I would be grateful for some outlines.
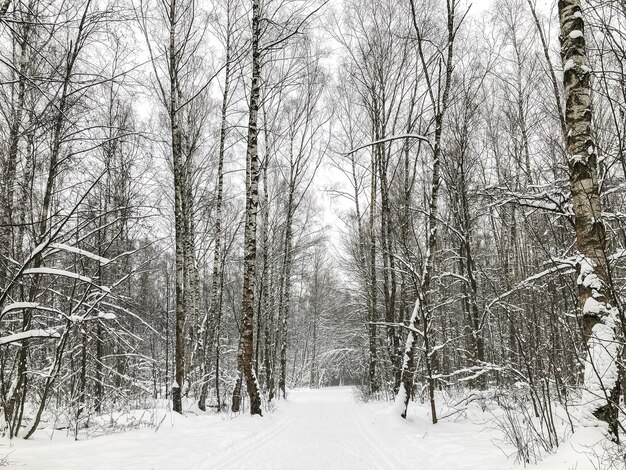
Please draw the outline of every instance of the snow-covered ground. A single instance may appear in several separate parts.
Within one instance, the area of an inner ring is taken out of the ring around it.
[[[406,421],[396,416],[390,403],[360,403],[355,400],[353,390],[347,386],[315,390],[299,390],[290,392],[287,401],[281,401],[275,410],[262,418],[243,415],[232,418],[223,415],[185,416],[167,414],[158,429],[144,429],[78,441],[56,434],[51,441],[42,431],[29,440],[0,441],[0,461],[5,455],[11,469],[82,470],[161,469],[165,470],[294,469],[335,469],[490,470],[522,469],[504,454],[513,454],[513,449],[502,442],[502,435],[488,420],[488,412],[482,418],[475,412],[467,415],[472,418],[446,419],[434,426],[430,423],[426,406],[414,405]],[[531,468],[568,469],[578,463],[566,449],[563,455],[552,456],[549,464]],[[587,460],[582,454],[574,457],[581,459],[578,469],[586,468]]]

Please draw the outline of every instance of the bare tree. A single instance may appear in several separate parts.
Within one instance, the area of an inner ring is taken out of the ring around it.
[[[220,121],[216,187],[213,264],[210,293],[211,297],[209,310],[204,321],[203,356],[201,367],[201,392],[198,405],[201,410],[205,411],[208,389],[208,362],[217,332],[218,317],[222,309],[223,259],[223,237],[222,228],[224,189],[224,164],[228,133],[228,110],[232,96],[232,84],[235,65],[237,21],[238,10],[237,5],[227,0],[225,9],[226,21],[224,32],[225,64]],[[218,410],[220,405],[218,400]]]
[[[244,275],[242,308],[243,312],[238,355],[238,365],[244,376],[250,401],[250,411],[252,415],[262,415],[260,390],[253,365],[253,336],[254,332],[253,325],[255,306],[255,291],[257,272],[256,268],[257,236],[257,218],[259,206],[258,195],[259,173],[258,140],[258,115],[260,106],[261,68],[260,42],[261,34],[261,6],[259,0],[252,0],[252,23],[251,56],[252,63],[250,97],[249,104],[247,145],[246,152],[246,203],[244,241]],[[233,411],[239,411],[234,407]]]
[[[431,324],[431,316],[428,305],[428,298],[434,266],[435,246],[437,241],[438,205],[439,190],[441,182],[440,172],[443,125],[449,102],[449,95],[452,79],[455,39],[460,21],[456,18],[457,0],[446,0],[447,22],[446,27],[445,62],[439,70],[439,76],[434,76],[428,70],[428,64],[424,51],[424,45],[421,27],[418,24],[417,13],[414,1],[410,0],[414,27],[417,37],[417,49],[424,71],[428,92],[435,117],[435,130],[433,148],[432,178],[428,216],[426,252],[421,273],[421,281],[414,308],[411,316],[403,361],[400,388],[396,400],[401,408],[401,417],[406,417],[408,403],[413,385],[414,366],[418,328],[421,322],[423,330],[424,346],[424,356],[431,408],[431,418],[434,424],[437,420],[434,396],[435,388],[432,366],[432,352],[429,335]]]
[[[314,52],[305,49],[302,54],[305,59],[303,84],[299,88],[299,99],[295,100],[288,100],[285,105],[288,123],[287,132],[287,148],[286,163],[283,177],[287,193],[287,199],[285,203],[285,220],[281,275],[283,283],[278,307],[280,327],[280,364],[279,389],[285,398],[286,393],[288,326],[290,319],[290,299],[292,267],[294,258],[294,218],[301,203],[305,197],[323,157],[325,149],[319,141],[327,120],[319,111],[318,105],[324,88],[325,80],[324,74],[319,65],[319,59],[314,56]]]
[[[579,297],[583,315],[582,322],[587,351],[584,380],[585,392],[583,398],[585,410],[598,420],[606,423],[613,438],[617,439],[618,427],[619,374],[618,363],[621,347],[616,340],[621,316],[611,290],[611,282],[606,252],[606,237],[599,192],[597,169],[597,149],[593,131],[593,110],[591,98],[590,72],[585,39],[585,23],[580,0],[560,0],[559,8],[561,52],[564,71],[565,103],[566,146],[570,175],[570,182],[575,220],[576,239],[580,257],[577,263]]]

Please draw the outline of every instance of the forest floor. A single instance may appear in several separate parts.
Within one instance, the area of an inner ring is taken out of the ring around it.
[[[504,442],[501,434],[485,412],[482,421],[477,413],[448,418],[435,425],[431,425],[427,405],[414,404],[406,421],[398,417],[389,403],[376,402],[362,403],[355,400],[353,388],[335,387],[318,390],[297,390],[289,393],[287,399],[279,402],[275,410],[262,417],[214,415],[192,415],[182,416],[166,413],[157,429],[142,429],[77,441],[57,432],[52,439],[43,431],[29,440],[0,441],[0,460],[5,456],[5,468],[18,469],[75,470],[134,470],[153,469],[170,470],[307,469],[456,470],[469,469],[493,470],[522,469],[510,456],[515,451]],[[573,461],[551,459],[551,463],[533,468],[570,469]]]

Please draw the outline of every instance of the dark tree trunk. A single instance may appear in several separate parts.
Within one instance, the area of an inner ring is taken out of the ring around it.
[[[171,130],[171,146],[174,174],[174,204],[175,226],[175,382],[172,388],[173,410],[182,414],[182,389],[185,378],[185,343],[186,289],[187,284],[185,264],[186,262],[185,251],[187,239],[184,204],[185,195],[185,164],[182,149],[182,133],[178,100],[179,92],[178,74],[179,60],[176,52],[178,48],[176,28],[177,8],[177,0],[171,0],[169,12],[170,31],[169,44],[169,73],[170,77],[169,104],[169,114]]]
[[[260,0],[252,0],[252,79],[249,108],[249,117],[247,145],[246,184],[246,205],[244,243],[244,274],[242,308],[243,312],[238,355],[239,368],[243,374],[250,399],[250,411],[252,415],[262,415],[260,391],[254,369],[253,359],[254,355],[254,333],[255,291],[257,272],[256,256],[257,248],[257,219],[259,204],[258,196],[259,174],[258,141],[258,115],[260,103],[260,83],[261,63],[259,43],[261,30],[260,25],[261,14],[260,9]]]

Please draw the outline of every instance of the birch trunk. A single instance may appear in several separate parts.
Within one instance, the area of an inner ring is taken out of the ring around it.
[[[582,308],[582,323],[587,352],[585,365],[583,403],[586,414],[584,424],[595,426],[604,421],[615,440],[618,432],[619,369],[617,363],[621,347],[618,340],[619,313],[612,295],[607,258],[605,254],[606,236],[602,219],[597,170],[597,155],[592,126],[593,112],[591,97],[590,75],[584,31],[584,21],[580,0],[559,0],[558,6],[561,32],[560,36],[562,61],[564,69],[566,145],[575,222],[577,248],[580,253],[579,274],[577,282],[579,297]]]
[[[290,184],[289,195],[287,205],[287,215],[284,244],[283,264],[284,274],[284,283],[282,301],[279,307],[281,312],[280,319],[280,365],[279,390],[282,394],[283,398],[286,398],[286,378],[287,360],[286,356],[288,328],[288,322],[290,311],[291,276],[293,235],[292,236],[293,212],[293,202],[295,187],[292,180],[292,184]]]
[[[218,309],[221,309],[221,291],[220,286],[223,273],[222,258],[222,228],[223,206],[224,172],[224,161],[228,126],[227,117],[228,106],[230,97],[230,89],[232,65],[231,37],[232,31],[230,9],[227,14],[226,56],[225,79],[222,100],[219,148],[218,157],[216,200],[216,211],[214,231],[215,243],[213,262],[213,268],[211,280],[211,297],[208,315],[205,325],[203,344],[204,353],[203,362],[201,367],[203,371],[201,393],[198,404],[200,410],[205,410],[208,391],[208,377],[206,377],[208,371],[210,352],[215,341],[215,336],[217,332],[217,325]]]
[[[252,415],[262,415],[260,391],[253,365],[253,326],[255,306],[255,291],[257,272],[256,260],[257,242],[257,217],[259,205],[258,195],[259,177],[258,136],[258,116],[260,101],[260,81],[261,63],[259,43],[261,34],[260,23],[261,16],[260,7],[260,0],[252,0],[252,80],[250,96],[248,134],[247,139],[246,192],[246,208],[244,242],[244,274],[242,307],[243,313],[240,338],[240,347],[238,353],[238,365],[244,377],[250,401],[250,411]]]
[[[178,107],[179,86],[177,73],[179,65],[177,54],[176,28],[177,4],[176,0],[171,0],[169,12],[170,31],[169,44],[169,59],[170,93],[169,114],[171,130],[171,146],[174,174],[175,250],[175,380],[172,388],[173,408],[175,412],[182,413],[182,389],[185,378],[185,342],[184,338],[186,309],[185,300],[186,291],[185,244],[187,240],[184,204],[185,193],[184,189],[185,181],[184,160],[182,152],[182,132]]]
[[[428,215],[426,252],[422,272],[420,287],[409,324],[409,330],[406,342],[402,368],[400,389],[396,397],[396,402],[402,417],[406,418],[408,404],[413,386],[413,379],[415,364],[415,355],[417,348],[417,333],[421,321],[423,329],[424,343],[424,357],[428,384],[431,409],[431,416],[433,424],[437,422],[437,417],[434,398],[434,381],[432,371],[432,358],[429,331],[431,319],[428,307],[428,296],[434,264],[437,234],[438,201],[441,182],[440,172],[441,142],[444,119],[447,110],[452,76],[455,32],[458,25],[455,25],[455,0],[447,0],[447,47],[445,69],[439,79],[444,81],[436,87],[427,69],[427,63],[422,48],[422,39],[417,21],[414,0],[411,0],[414,27],[418,37],[417,41],[418,53],[423,66],[426,78],[429,96],[435,112],[435,130],[433,150],[432,175],[429,210]],[[435,89],[439,90],[435,96]]]

